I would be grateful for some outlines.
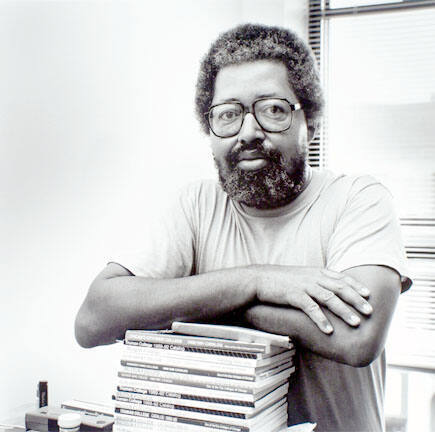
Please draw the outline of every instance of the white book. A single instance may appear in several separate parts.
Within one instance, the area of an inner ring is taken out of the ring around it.
[[[215,354],[206,354],[202,353],[178,350],[177,351],[161,349],[145,349],[139,346],[124,345],[121,354],[121,359],[142,359],[145,361],[163,363],[167,358],[178,359],[184,361],[188,360],[222,364],[246,367],[261,367],[273,364],[279,361],[290,361],[294,355],[294,350],[290,350],[265,358],[254,359],[250,358],[231,356],[226,356]]]
[[[115,403],[115,412],[118,413],[129,412],[133,415],[141,416],[144,413],[152,413],[164,416],[174,416],[181,421],[181,419],[187,419],[193,422],[198,421],[206,421],[212,423],[251,428],[259,424],[267,421],[269,417],[284,413],[287,413],[287,404],[285,399],[281,399],[280,401],[251,418],[247,419],[204,413],[205,412],[184,411],[176,409],[152,406],[153,405],[141,405],[117,401]]]
[[[211,416],[203,414],[193,415],[196,413],[185,413],[185,415],[180,415],[170,410],[166,410],[161,408],[147,407],[147,410],[135,410],[127,406],[123,407],[116,407],[115,414],[125,414],[132,417],[143,418],[152,418],[168,422],[176,422],[186,424],[200,425],[213,428],[238,432],[249,432],[256,429],[262,428],[265,424],[269,424],[273,422],[281,423],[283,418],[287,415],[286,403],[266,413],[262,413],[252,419],[244,420],[224,417],[220,418],[215,418],[218,416]],[[118,425],[120,423],[116,421]]]
[[[166,422],[154,419],[140,419],[137,421],[131,421],[130,416],[118,414],[118,417],[113,428],[113,432],[145,432],[143,431],[152,432],[216,432],[217,428],[210,428],[203,426],[190,425],[176,422]],[[262,427],[256,428],[254,432],[281,432],[287,430],[286,423],[286,419],[281,418],[272,421]]]
[[[261,343],[280,346],[287,348],[292,348],[292,342],[288,336],[273,334],[253,329],[235,326],[220,325],[177,322],[173,322],[171,327],[174,332],[182,334],[197,336],[212,337],[256,343]]]
[[[255,393],[248,393],[232,392],[220,390],[215,390],[202,387],[185,386],[149,381],[140,380],[129,378],[121,378],[123,377],[117,379],[117,388],[121,391],[129,391],[140,394],[164,394],[187,395],[193,398],[219,399],[224,400],[243,403],[247,404],[252,403],[260,399],[273,390],[275,388],[262,390]],[[286,384],[286,380],[284,380],[275,386],[276,389],[282,385]]]
[[[178,397],[173,397],[162,395],[145,394],[146,395],[122,391],[117,391],[113,398],[126,402],[141,403],[141,401],[173,404],[198,408],[223,411],[252,415],[271,405],[286,395],[288,391],[288,384],[285,384],[265,395],[265,396],[249,405],[249,406],[231,403],[227,401],[217,402],[206,400],[199,400],[180,396]]]
[[[134,340],[124,340],[124,345],[131,346],[135,346],[150,350],[157,349],[161,349],[169,351],[182,351],[218,355],[224,358],[228,356],[231,357],[236,357],[258,359],[267,358],[293,348],[285,348],[276,346],[272,346],[265,352],[253,352],[245,351],[225,350],[223,349],[194,347],[189,345],[178,345],[166,343],[159,343]],[[201,337],[197,337],[198,339],[202,339]]]
[[[184,335],[175,333],[171,330],[127,330],[125,334],[125,343],[138,344],[162,344],[167,345],[182,346],[201,349],[213,349],[217,350],[263,354],[277,349],[277,347],[268,343],[260,343],[248,342],[218,338],[211,338],[200,336]]]
[[[155,382],[178,385],[188,387],[202,387],[211,390],[218,390],[243,393],[252,393],[254,394],[266,389],[271,389],[284,380],[288,379],[294,371],[294,367],[282,371],[270,377],[265,378],[260,381],[250,381],[234,380],[223,378],[219,378],[204,376],[182,374],[171,372],[148,370],[132,367],[121,367],[118,373],[119,377]]]
[[[280,351],[258,359],[245,357],[223,356],[216,354],[211,354],[197,353],[188,351],[172,350],[156,348],[147,348],[142,346],[130,345],[123,345],[121,352],[121,360],[134,360],[146,362],[150,360],[157,364],[169,364],[186,367],[208,369],[212,368],[226,370],[230,368],[237,368],[231,370],[249,371],[255,372],[272,367],[277,364],[292,360],[296,350],[286,350],[279,348]],[[180,365],[180,359],[183,359],[183,365]]]
[[[121,366],[141,368],[145,370],[150,370],[168,372],[174,372],[186,375],[194,375],[250,381],[257,381],[272,376],[285,369],[289,368],[294,365],[292,361],[281,361],[267,366],[256,368],[232,366],[208,363],[188,361],[184,361],[181,367],[179,360],[168,358],[162,363],[158,362],[148,362],[144,359],[134,358],[121,360]]]
[[[272,400],[267,404],[260,408],[250,408],[249,410],[244,407],[227,405],[210,408],[201,407],[196,404],[184,404],[178,400],[172,401],[167,398],[155,398],[157,397],[141,398],[131,397],[127,395],[117,395],[115,399],[115,406],[118,406],[118,402],[127,403],[133,408],[140,410],[146,410],[149,406],[172,409],[176,413],[186,414],[190,412],[208,414],[217,416],[232,417],[242,419],[248,419],[256,416],[271,407],[283,401],[286,395],[282,395],[279,397]]]
[[[113,428],[113,432],[194,432],[215,432],[219,429],[202,426],[191,425],[174,422],[169,422],[153,419],[144,419],[140,422],[132,422],[123,418],[124,417],[129,417],[124,415],[118,415],[123,417],[118,419]],[[287,420],[283,417],[277,418],[270,421],[265,425],[254,428],[251,432],[287,432]]]
[[[216,432],[216,428],[210,428],[200,425],[192,425],[175,422],[169,422],[153,419],[144,419],[141,421],[132,422],[128,420],[125,420],[126,415],[119,415],[113,427],[113,432],[185,432]]]

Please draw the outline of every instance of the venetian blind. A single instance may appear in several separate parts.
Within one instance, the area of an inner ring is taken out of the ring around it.
[[[414,281],[412,289],[400,298],[398,310],[389,341],[390,362],[435,368],[435,240],[435,1],[384,2],[380,5],[362,0],[310,1],[310,41],[318,57],[327,100],[325,120],[319,139],[320,164],[338,172],[357,173],[369,173],[380,179],[393,193],[401,220],[405,246],[409,260],[410,274]],[[344,7],[353,3],[358,7]]]

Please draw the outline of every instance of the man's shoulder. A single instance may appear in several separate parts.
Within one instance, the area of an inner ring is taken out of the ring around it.
[[[349,198],[358,194],[365,190],[375,193],[389,193],[388,189],[383,184],[380,180],[373,176],[368,174],[350,174],[338,173],[325,169],[323,170],[317,170],[316,172],[322,182],[322,191],[327,194],[331,194],[337,197]]]
[[[219,203],[226,203],[228,196],[222,189],[217,180],[211,179],[200,179],[188,183],[182,186],[178,190],[178,198],[182,203],[202,207],[204,206],[208,208],[216,206]]]
[[[199,179],[187,183],[178,188],[178,195],[183,196],[191,196],[206,195],[210,194],[215,195],[225,195],[225,193],[222,189],[217,181],[213,179]]]

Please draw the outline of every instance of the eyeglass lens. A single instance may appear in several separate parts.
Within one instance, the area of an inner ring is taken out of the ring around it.
[[[289,128],[292,120],[292,110],[289,103],[285,100],[277,99],[261,99],[253,103],[253,109],[256,120],[263,129],[269,132],[280,132]],[[236,135],[240,130],[243,123],[244,115],[244,107],[239,103],[223,103],[212,108],[209,114],[209,120],[210,126],[215,135],[223,137],[228,137]]]

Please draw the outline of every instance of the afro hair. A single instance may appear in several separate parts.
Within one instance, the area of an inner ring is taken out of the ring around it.
[[[257,24],[244,24],[222,33],[210,48],[201,63],[197,81],[195,102],[197,115],[203,130],[206,134],[210,134],[206,115],[211,105],[214,92],[214,84],[219,70],[226,66],[259,60],[268,59],[280,61],[287,67],[289,82],[304,111],[310,138],[312,138],[319,123],[324,103],[320,80],[315,59],[309,47],[293,32],[287,29]]]

